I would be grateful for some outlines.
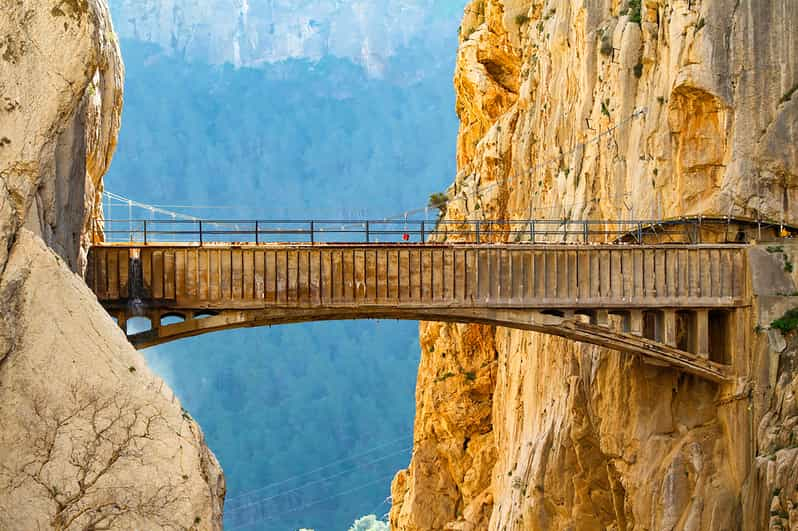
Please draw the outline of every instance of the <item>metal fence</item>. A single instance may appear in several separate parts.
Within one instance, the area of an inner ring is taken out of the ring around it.
[[[161,243],[192,243],[197,244],[228,243],[426,243],[440,241],[459,243],[553,243],[676,243],[691,244],[702,243],[710,232],[712,242],[739,243],[763,238],[763,233],[785,235],[785,227],[779,224],[722,218],[682,218],[667,220],[442,220],[434,222],[427,220],[238,220],[105,220],[95,230],[95,242],[150,244]]]

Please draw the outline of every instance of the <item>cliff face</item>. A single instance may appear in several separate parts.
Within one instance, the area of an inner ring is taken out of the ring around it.
[[[51,526],[60,530],[108,525],[114,528],[150,528],[160,526],[220,528],[224,483],[217,462],[204,443],[202,433],[163,384],[149,370],[76,273],[83,268],[93,220],[100,218],[102,178],[111,160],[120,123],[123,65],[104,0],[51,1],[1,0],[0,12],[0,149],[0,456],[0,529],[20,529]]]
[[[728,0],[615,2],[591,1],[478,0],[465,9],[455,81],[459,117],[458,168],[447,219],[619,219],[662,218],[693,214],[796,220],[798,175],[798,44],[792,36],[798,24],[798,5],[788,0],[765,2]],[[733,385],[714,386],[665,369],[646,366],[634,357],[532,333],[459,325],[422,324],[422,361],[418,379],[414,456],[408,470],[398,473],[393,485],[392,530],[407,531],[450,529],[747,529],[795,527],[794,449],[790,449],[794,379],[791,340],[785,342],[777,330],[756,336],[754,326],[766,326],[794,302],[787,298],[772,306],[773,287],[762,285],[748,325],[735,336],[751,349],[739,349],[733,362],[741,377]],[[767,282],[776,282],[777,266]]]

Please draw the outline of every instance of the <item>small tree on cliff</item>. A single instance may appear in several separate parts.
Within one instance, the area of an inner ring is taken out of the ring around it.
[[[26,459],[11,470],[4,462],[0,467],[8,493],[23,488],[31,488],[52,507],[49,525],[56,530],[82,529],[87,530],[111,529],[119,526],[122,520],[128,521],[144,520],[164,528],[180,528],[170,520],[172,509],[179,499],[174,485],[165,482],[157,486],[125,483],[125,467],[131,469],[143,462],[145,444],[153,439],[153,432],[157,425],[165,421],[160,412],[150,405],[135,404],[128,398],[102,395],[95,389],[87,389],[73,383],[64,404],[54,405],[41,397],[29,397],[32,414],[27,420],[17,449]]]

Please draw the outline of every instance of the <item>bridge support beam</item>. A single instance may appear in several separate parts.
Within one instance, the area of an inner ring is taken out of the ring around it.
[[[663,343],[671,347],[675,347],[677,344],[677,319],[676,312],[672,310],[667,310],[663,312],[663,332],[662,339]]]
[[[630,333],[635,336],[642,337],[643,335],[643,328],[644,324],[643,311],[641,310],[630,310]]]
[[[705,309],[703,310],[697,310],[695,313],[695,340],[696,354],[705,359],[709,359],[709,311]]]

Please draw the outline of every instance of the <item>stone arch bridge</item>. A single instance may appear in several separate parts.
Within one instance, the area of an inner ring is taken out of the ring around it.
[[[742,311],[751,304],[745,244],[646,244],[642,238],[630,243],[596,244],[580,236],[579,243],[432,243],[427,241],[382,243],[369,241],[360,243],[319,243],[311,227],[310,243],[263,243],[256,227],[256,242],[211,242],[207,232],[196,242],[152,243],[153,234],[136,243],[96,243],[90,250],[86,277],[88,285],[124,331],[130,318],[145,317],[152,323],[149,330],[127,336],[137,349],[223,329],[338,319],[407,319],[489,324],[546,333],[642,356],[647,363],[668,366],[718,383],[732,377],[731,368],[739,338],[733,335]]]

